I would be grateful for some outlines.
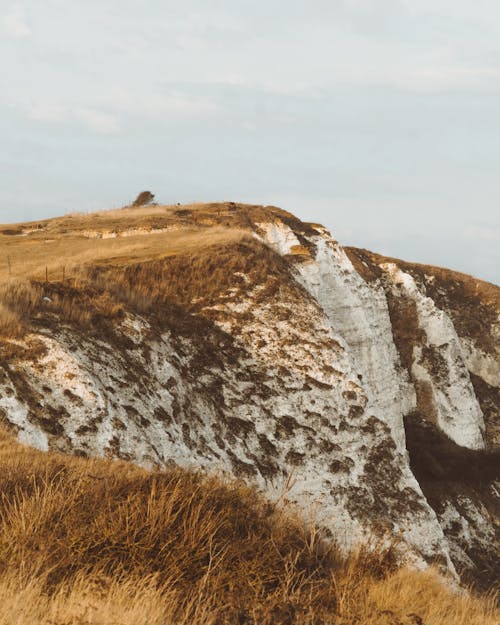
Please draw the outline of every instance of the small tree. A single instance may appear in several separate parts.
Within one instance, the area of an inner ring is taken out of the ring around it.
[[[133,202],[133,206],[137,206],[137,207],[146,205],[152,202],[153,201],[155,196],[149,191],[142,191],[137,197],[135,201]]]

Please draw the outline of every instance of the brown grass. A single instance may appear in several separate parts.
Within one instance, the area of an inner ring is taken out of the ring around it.
[[[176,291],[184,302],[190,290],[182,289],[182,269],[191,274],[191,283],[204,280],[205,285],[215,285],[224,275],[224,270],[231,271],[231,253],[226,260],[223,256],[248,237],[247,231],[235,228],[187,228],[170,232],[113,239],[86,239],[80,236],[63,236],[46,244],[43,239],[14,239],[9,236],[0,237],[0,258],[9,259],[9,263],[0,268],[0,336],[18,336],[28,329],[32,320],[50,314],[85,327],[102,321],[122,316],[125,304],[137,312],[146,312],[157,304],[165,302]],[[226,276],[221,285],[229,280]]]
[[[62,280],[64,267],[66,279],[78,275],[78,269],[91,263],[113,259],[124,264],[130,261],[145,260],[198,250],[208,246],[240,239],[246,233],[239,229],[227,228],[197,228],[189,227],[167,232],[162,232],[109,239],[86,238],[76,233],[47,240],[43,238],[0,236],[0,281],[3,282],[10,278],[19,280],[24,279],[45,280],[47,267],[49,281]]]
[[[241,204],[232,202],[214,202],[179,205],[151,205],[139,207],[128,206],[120,209],[104,210],[88,214],[74,213],[61,217],[39,221],[5,225],[0,225],[0,234],[15,238],[24,235],[32,239],[81,234],[91,231],[122,233],[127,230],[136,228],[151,230],[172,226],[178,227],[197,226],[217,226],[249,229],[255,223],[269,221],[277,217],[298,231],[311,234],[317,234],[310,224],[303,223],[291,214],[277,207]]]
[[[0,336],[16,336],[22,333],[43,297],[43,290],[26,281],[18,281],[10,279],[0,283]]]
[[[234,240],[243,234],[254,230],[254,224],[279,218],[296,229],[299,237],[301,232],[315,233],[308,224],[304,224],[287,212],[277,208],[237,204],[227,203],[195,204],[179,206],[161,206],[127,207],[118,210],[102,211],[87,215],[75,214],[42,221],[0,226],[0,281],[9,275],[16,278],[45,279],[45,267],[48,267],[50,279],[56,280],[61,278],[63,265],[70,271],[78,264],[119,257],[124,260],[129,259],[154,258],[157,254],[168,255],[183,253],[221,241]],[[101,236],[117,236],[117,238],[91,238]]]
[[[48,235],[57,236],[71,234],[78,232],[98,230],[107,231],[118,231],[139,226],[148,228],[160,227],[168,224],[171,219],[176,217],[176,213],[180,210],[198,211],[207,205],[201,204],[191,204],[182,206],[166,205],[149,205],[141,207],[128,206],[120,209],[102,210],[87,214],[75,212],[59,217],[37,221],[12,224],[0,225],[0,235],[14,236],[28,233],[29,237],[44,238]]]
[[[492,625],[498,621],[492,598],[476,598],[451,592],[434,572],[422,573],[395,569],[390,551],[370,553],[364,549],[345,560],[334,545],[325,545],[319,532],[305,527],[292,510],[282,510],[242,484],[178,469],[149,473],[127,463],[44,454],[19,445],[3,432],[0,437],[0,625],[84,625],[225,624],[229,625],[358,624]]]
[[[100,331],[113,326],[113,320],[123,318],[126,311],[141,314],[156,314],[155,326],[178,306],[182,307],[184,315],[200,311],[220,298],[234,297],[239,290],[247,288],[247,280],[254,286],[265,282],[269,288],[277,288],[289,279],[283,259],[259,241],[240,230],[215,229],[202,233],[185,233],[177,238],[178,247],[160,255],[154,246],[148,245],[148,257],[139,258],[124,257],[95,260],[78,269],[65,281],[16,280],[11,279],[0,284],[0,336],[20,336],[34,324],[45,325],[60,321],[72,323],[81,328],[93,328]]]
[[[294,625],[333,624],[416,625],[492,625],[499,620],[491,599],[451,593],[433,571],[424,574],[395,569],[391,551],[360,551],[346,559],[314,529],[307,529],[294,512],[272,505],[243,484],[179,469],[150,473],[126,463],[43,454],[16,444],[9,436],[0,432],[0,625],[174,625]],[[148,207],[87,216],[77,215],[42,223],[27,238],[0,234],[0,335],[18,335],[32,325],[60,319],[86,327],[101,328],[123,315],[125,310],[155,314],[181,306],[184,312],[196,311],[246,284],[240,274],[250,275],[252,284],[270,281],[278,289],[285,262],[247,235],[248,214],[229,204],[185,207]],[[122,230],[140,224],[150,228],[162,227],[174,218],[181,230],[117,239],[85,239],[81,231],[93,227]],[[44,265],[49,267],[49,283],[44,282]]]
[[[269,275],[283,274],[276,256],[264,246],[256,243],[252,236],[253,224],[279,218],[296,228],[299,235],[311,228],[286,212],[274,207],[249,206],[230,203],[215,203],[178,206],[150,206],[97,212],[91,215],[76,214],[44,221],[0,227],[0,336],[19,336],[30,327],[30,321],[51,314],[86,327],[124,313],[124,307],[144,313],[170,301],[192,309],[193,305],[207,303],[226,289],[243,287],[243,278],[234,274],[245,273],[261,282]],[[88,238],[98,235],[113,235],[117,238]]]
[[[288,279],[284,261],[270,249],[255,239],[246,236],[234,241],[225,242],[177,255],[139,263],[129,263],[125,266],[113,263],[95,265],[89,273],[89,279],[94,284],[113,292],[115,296],[133,307],[135,303],[146,303],[150,306],[172,302],[185,307],[189,310],[198,310],[204,306],[213,303],[215,299],[222,296],[231,297],[231,289],[245,288],[247,279],[252,287],[279,276],[283,281]]]

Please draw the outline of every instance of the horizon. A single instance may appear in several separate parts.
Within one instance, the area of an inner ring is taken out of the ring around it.
[[[261,5],[219,0],[208,8],[201,0],[149,2],[147,14],[140,2],[49,0],[43,5],[32,0],[5,2],[0,10],[0,129],[2,133],[0,223],[33,220],[74,212],[91,212],[124,205],[148,187],[162,203],[206,202],[216,198],[282,207],[306,221],[322,222],[340,242],[410,261],[447,267],[499,285],[500,281],[500,153],[500,6],[491,0],[481,0],[472,7],[464,0],[422,0],[417,8],[407,0],[314,0],[305,7],[297,2],[288,3],[285,12],[277,0]]]

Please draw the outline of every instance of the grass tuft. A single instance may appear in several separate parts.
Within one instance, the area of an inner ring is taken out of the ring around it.
[[[88,625],[97,623],[119,625],[208,625],[288,625],[420,623],[427,625],[493,625],[499,618],[492,596],[479,598],[451,591],[432,570],[424,573],[396,568],[390,551],[372,553],[362,549],[346,558],[315,529],[307,528],[295,513],[269,502],[241,483],[178,468],[149,472],[124,462],[67,457],[52,453],[45,454],[17,444],[8,433],[0,435],[0,625]]]

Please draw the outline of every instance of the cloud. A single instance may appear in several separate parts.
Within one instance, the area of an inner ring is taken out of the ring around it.
[[[474,226],[466,230],[464,234],[468,239],[477,241],[494,242],[500,244],[500,227],[494,227]]]
[[[31,119],[40,122],[54,124],[75,122],[99,134],[116,134],[119,130],[119,126],[117,118],[112,114],[92,108],[82,107],[73,108],[53,103],[37,103],[27,108],[27,116]]]
[[[93,99],[93,105],[89,100],[89,107],[115,111],[118,115],[127,117],[132,116],[150,120],[154,120],[167,122],[199,119],[206,120],[222,114],[225,108],[215,95],[211,93],[206,85],[190,85],[164,84],[160,83],[145,95],[146,87],[137,86],[133,88],[122,86],[111,87],[107,90],[103,89],[99,96]]]
[[[68,117],[68,109],[63,106],[55,104],[37,103],[28,108],[27,114],[30,119],[37,121],[49,123],[56,123],[66,121]]]
[[[117,119],[114,115],[104,112],[89,108],[80,108],[73,111],[73,116],[88,128],[100,134],[114,134],[118,132],[119,126]]]
[[[498,223],[500,146],[496,132],[500,107],[500,3],[496,0],[481,0],[480,7],[463,0],[313,0],[309,3],[277,0],[253,3],[218,0],[209,6],[202,0],[152,0],[144,12],[137,0],[46,0],[0,0],[0,55],[5,59],[0,76],[2,141],[12,158],[0,177],[4,197],[0,198],[0,210],[10,211],[11,196],[32,207],[32,217],[43,216],[47,205],[55,205],[53,179],[72,178],[58,207],[86,208],[86,201],[119,197],[132,179],[165,190],[165,195],[185,200],[229,197],[285,206],[309,221],[325,221],[342,240],[394,254],[458,267],[493,279],[498,273]],[[86,181],[108,165],[106,184],[91,192]],[[113,159],[95,159],[104,140]],[[15,183],[38,191],[29,196],[17,193]],[[138,164],[133,154],[146,145],[146,156]],[[436,231],[450,242],[446,245],[428,234]],[[164,150],[166,141],[177,149]]]
[[[404,76],[395,77],[394,84],[403,89],[410,91],[432,92],[437,91],[459,91],[471,93],[498,93],[500,89],[499,85],[500,77],[500,67],[464,67],[442,66],[437,65],[433,67],[418,68]]]
[[[10,12],[0,17],[0,27],[2,31],[14,37],[25,37],[31,35],[31,30],[26,20],[24,10],[21,5],[14,5]]]

